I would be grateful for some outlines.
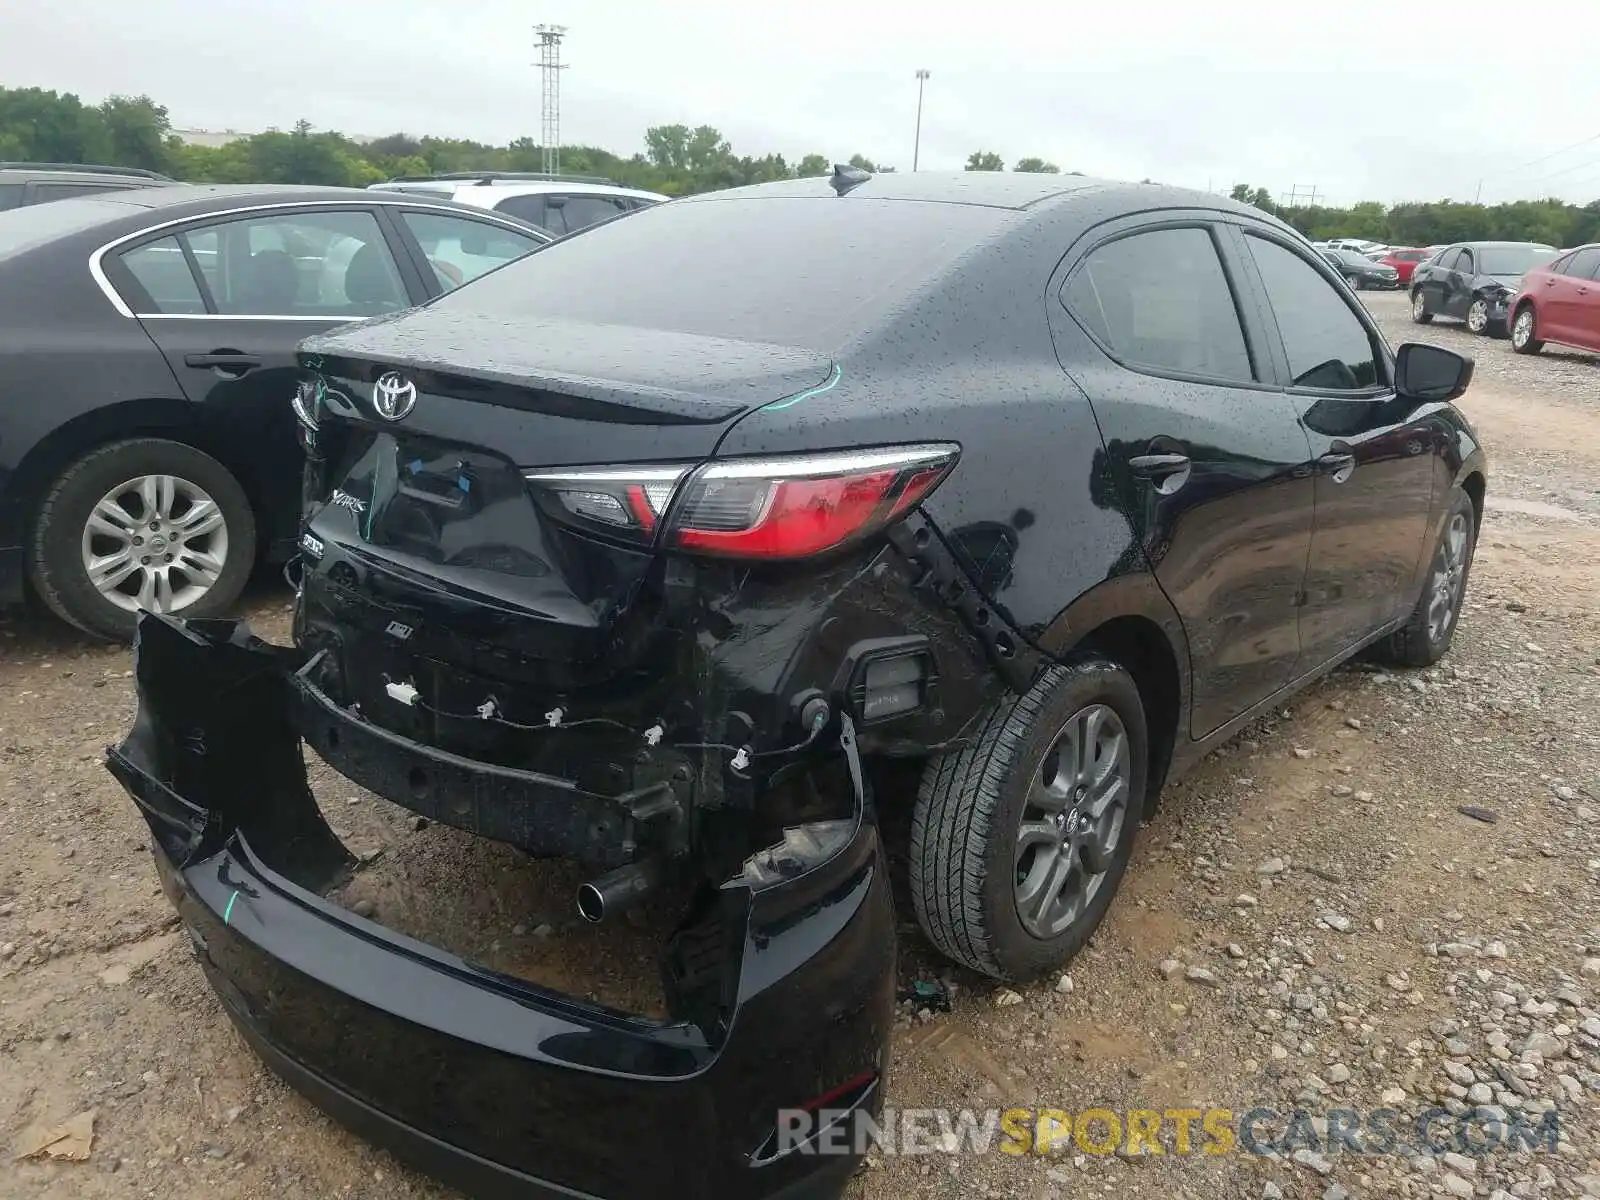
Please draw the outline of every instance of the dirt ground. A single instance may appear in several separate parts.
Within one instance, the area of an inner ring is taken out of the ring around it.
[[[1408,675],[1348,666],[1234,741],[1169,790],[1104,927],[1062,980],[1012,992],[942,965],[902,912],[903,976],[953,984],[951,1013],[901,1013],[889,1100],[905,1107],[1207,1108],[1343,1107],[1557,1109],[1563,1138],[1557,1152],[1501,1151],[1476,1160],[1316,1154],[1285,1157],[1087,1154],[1073,1145],[1052,1156],[878,1154],[851,1187],[855,1200],[913,1197],[1089,1197],[1600,1196],[1600,453],[1600,359],[1567,354],[1547,365],[1444,325],[1414,331],[1398,295],[1370,301],[1391,336],[1466,345],[1485,364],[1464,404],[1492,453],[1490,502],[1456,649],[1438,669]],[[222,1016],[157,888],[144,825],[101,765],[103,748],[124,735],[134,709],[129,653],[84,642],[45,619],[12,613],[0,630],[0,1198],[452,1197],[337,1127],[268,1074]],[[571,911],[575,874],[413,819],[318,767],[315,777],[329,820],[356,850],[384,853],[344,900],[497,966],[627,1001],[633,982],[586,966],[635,960],[653,937],[647,927],[584,928]],[[46,1129],[94,1109],[87,1161],[16,1160]],[[258,632],[284,638],[287,594],[266,587],[249,604]]]

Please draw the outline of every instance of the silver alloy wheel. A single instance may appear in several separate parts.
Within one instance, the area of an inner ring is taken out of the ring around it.
[[[1525,307],[1518,314],[1515,320],[1512,332],[1512,341],[1515,348],[1522,349],[1531,341],[1534,327],[1534,317],[1532,309]]]
[[[1426,303],[1424,293],[1419,289],[1413,293],[1412,300],[1412,309],[1413,317],[1420,317],[1427,314]]]
[[[1108,705],[1096,703],[1077,711],[1057,734],[1034,772],[1017,836],[1015,862],[1015,901],[1021,925],[1033,936],[1046,940],[1058,936],[1078,919],[1099,891],[1122,837],[1127,817],[1132,775],[1128,737],[1121,718]]]
[[[1348,286],[1355,290],[1359,290],[1362,285],[1361,277],[1354,274],[1347,274],[1345,278]]]
[[[1437,645],[1450,629],[1458,615],[1464,584],[1468,538],[1467,515],[1458,511],[1452,517],[1436,554],[1430,584],[1430,599],[1428,611],[1428,629],[1430,641]]]
[[[1485,301],[1479,299],[1473,301],[1468,310],[1466,323],[1469,330],[1475,334],[1483,332],[1488,323],[1488,307]]]
[[[82,562],[91,584],[110,602],[127,611],[177,612],[197,602],[219,581],[228,555],[228,531],[222,512],[211,496],[191,481],[173,475],[147,475],[131,479],[106,493],[92,509],[81,538]]]

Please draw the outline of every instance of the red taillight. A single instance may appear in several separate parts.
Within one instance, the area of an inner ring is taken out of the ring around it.
[[[689,468],[686,464],[591,469],[527,471],[523,474],[537,500],[549,515],[571,526],[647,545],[654,541],[660,519]]]
[[[653,544],[660,535],[665,546],[694,553],[757,559],[796,559],[822,553],[868,536],[905,515],[945,478],[960,453],[953,444],[921,444],[900,447],[713,462],[697,469],[682,465],[526,471],[525,477],[538,502],[550,516],[570,526],[642,544]],[[664,518],[669,525],[663,534],[658,528]]]
[[[927,496],[951,469],[960,451],[954,445],[940,444],[712,463],[698,470],[685,486],[683,498],[673,507],[665,544],[691,552],[744,558],[777,559],[806,558],[856,541],[882,529]]]

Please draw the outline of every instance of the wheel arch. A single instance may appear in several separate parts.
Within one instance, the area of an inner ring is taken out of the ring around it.
[[[116,441],[142,437],[160,437],[183,443],[214,457],[238,480],[255,510],[260,508],[258,483],[248,465],[238,461],[221,438],[212,435],[190,402],[169,398],[142,398],[101,406],[75,416],[50,431],[24,457],[10,481],[11,494],[21,510],[25,530],[31,530],[41,500],[53,481],[75,460],[98,447]]]
[[[1041,641],[1041,648],[1059,660],[1079,651],[1102,654],[1132,675],[1146,712],[1150,755],[1145,816],[1153,815],[1187,721],[1190,692],[1190,656],[1181,621],[1152,574],[1138,571],[1109,579],[1082,595],[1054,622]]]

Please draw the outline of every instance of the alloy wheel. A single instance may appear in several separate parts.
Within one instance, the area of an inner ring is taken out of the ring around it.
[[[1466,513],[1456,512],[1450,520],[1435,556],[1430,583],[1430,599],[1428,611],[1428,631],[1430,640],[1438,644],[1449,631],[1458,616],[1465,580],[1469,534]]]
[[[1518,350],[1525,348],[1532,339],[1534,327],[1534,317],[1532,309],[1525,307],[1517,316],[1513,325],[1512,334],[1513,346]]]
[[[1468,310],[1466,323],[1469,330],[1476,334],[1484,331],[1488,323],[1488,310],[1486,302],[1480,299],[1473,301]]]
[[[1016,844],[1015,901],[1021,925],[1033,936],[1045,940],[1058,936],[1083,914],[1104,882],[1127,823],[1132,775],[1128,734],[1119,715],[1106,704],[1092,704],[1076,712],[1055,736],[1037,768],[1024,807]]]
[[[175,612],[196,603],[218,582],[228,556],[228,530],[220,508],[210,495],[193,482],[173,475],[146,475],[131,479],[107,492],[94,506],[81,536],[82,564],[93,587],[112,603],[127,611]]]
[[[1419,289],[1413,293],[1412,300],[1412,313],[1414,318],[1418,318],[1427,315],[1426,301],[1422,291]]]

